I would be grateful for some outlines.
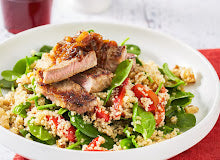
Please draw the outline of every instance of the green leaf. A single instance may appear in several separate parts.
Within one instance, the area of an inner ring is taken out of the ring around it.
[[[31,103],[29,102],[25,102],[24,104],[22,103],[14,107],[12,111],[13,113],[19,115],[24,118],[28,117],[27,116],[27,112],[26,109],[28,109],[31,105]]]
[[[172,132],[174,128],[170,127],[166,125],[162,126],[164,127],[157,128],[162,131],[163,131],[164,135],[165,135]]]
[[[81,131],[84,134],[90,137],[94,138],[98,137],[99,133],[100,134],[96,128],[94,127],[92,126],[94,125],[85,122],[80,115],[76,115],[72,116],[71,113],[72,112],[67,113],[69,114],[71,124]]]
[[[169,64],[165,63],[163,65],[163,71],[166,76],[167,74],[167,78],[170,80],[177,82],[181,81],[181,79],[180,79],[176,76],[169,70],[168,65]]]
[[[37,138],[30,133],[31,136],[30,137],[32,140],[40,143],[51,145],[56,144],[56,138],[53,138],[49,140],[45,141],[43,141]],[[26,136],[29,132],[26,130],[23,129],[19,130],[19,131],[23,137],[27,137]]]
[[[183,84],[184,86],[185,84],[185,82],[184,81],[180,81],[176,83],[166,84],[165,87],[168,88],[172,88],[177,87]]]
[[[2,88],[11,89],[11,88],[14,83],[14,81],[8,81],[4,79],[0,80],[0,87]]]
[[[10,70],[4,70],[6,71],[2,71],[1,74],[1,75],[5,80],[10,81],[14,81],[22,75],[18,73]]]
[[[128,138],[124,138],[126,139],[122,139],[120,142],[120,145],[123,150],[134,148],[135,148],[135,147],[132,142],[132,139]]]
[[[32,121],[31,123],[32,119],[28,121],[28,126],[31,134],[37,138],[43,141],[48,141],[48,140],[52,141],[51,140],[56,138],[52,136],[48,131],[49,130],[44,129],[44,127],[39,125],[35,125]]]
[[[133,63],[133,61],[128,59],[120,63],[117,67],[116,72],[115,70],[115,75],[112,80],[110,89],[108,93],[107,97],[105,101],[105,105],[106,103],[110,97],[111,94],[113,89],[121,85],[128,76],[132,67]]]
[[[196,122],[196,119],[194,115],[192,114],[182,113],[184,114],[179,113],[178,115],[177,113],[177,124],[176,122],[177,127],[181,130],[179,131],[185,131],[195,126]]]
[[[92,29],[91,29],[86,32],[92,33],[90,32],[94,32],[94,30]]]
[[[195,96],[190,92],[185,92],[178,90],[171,90],[173,91],[169,90],[171,91],[170,96],[170,98],[168,102],[168,105],[174,105],[185,106],[191,103],[191,99]]]
[[[71,124],[81,131],[84,134],[89,137],[94,138],[98,137],[99,135],[103,137],[104,137],[106,142],[100,146],[106,147],[105,148],[109,149],[113,148],[114,143],[113,139],[108,136],[104,134],[99,132],[93,125],[85,122],[80,115],[76,115],[72,116],[70,111],[68,114],[69,115]]]
[[[40,48],[40,52],[43,52],[46,53],[44,52],[49,53],[52,49],[53,47],[48,45],[45,45]]]
[[[91,138],[87,136],[81,132],[80,131],[78,128],[75,133],[76,139],[77,137],[77,142],[73,144],[66,148],[69,149],[75,149],[73,150],[78,149],[80,148],[81,150],[81,145],[88,144],[92,141],[92,138]]]
[[[31,55],[34,56],[41,58],[44,53],[45,52],[35,52]]]
[[[25,73],[26,69],[26,59],[24,58],[22,59],[21,59],[18,61],[17,62],[14,66],[13,69],[13,71],[18,73],[22,75],[23,74]]]
[[[131,44],[126,44],[125,47],[126,45],[127,53],[131,53],[136,55],[139,56],[141,52],[141,50],[137,45]]]
[[[149,138],[153,134],[155,130],[156,124],[153,114],[151,112],[147,112],[139,106],[138,105],[136,102],[133,106],[133,114],[132,118],[134,129],[137,132],[142,134],[144,138],[145,139]]]
[[[62,115],[63,114],[68,111],[68,109],[62,108],[61,107],[58,111],[58,114]]]

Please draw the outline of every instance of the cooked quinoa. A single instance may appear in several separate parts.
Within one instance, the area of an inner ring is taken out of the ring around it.
[[[87,151],[100,151],[130,149],[124,144],[125,140],[132,140],[131,148],[138,147],[142,147],[163,141],[174,137],[182,133],[185,129],[180,127],[181,119],[184,115],[188,114],[191,116],[198,112],[199,108],[189,103],[178,105],[179,100],[183,100],[184,99],[190,101],[193,96],[178,98],[173,98],[178,93],[185,93],[183,84],[195,83],[195,77],[191,69],[176,65],[172,71],[173,75],[179,78],[178,79],[177,83],[183,81],[181,85],[177,86],[178,90],[172,89],[170,91],[170,87],[166,87],[167,83],[168,85],[176,83],[165,74],[158,65],[151,61],[147,63],[141,61],[142,65],[138,64],[134,65],[133,66],[127,78],[127,84],[122,86],[125,91],[120,104],[116,110],[114,102],[112,103],[105,105],[105,100],[110,91],[108,90],[91,94],[97,97],[98,104],[95,110],[81,114],[82,120],[87,124],[91,124],[101,134],[96,137],[90,137],[87,135],[90,139],[90,143],[85,143],[84,139],[79,140],[76,131],[77,127],[74,123],[76,119],[67,116],[68,112],[73,117],[79,113],[72,111],[68,111],[63,114],[59,113],[60,107],[58,106],[41,110],[37,107],[47,105],[48,99],[41,95],[41,93],[38,88],[39,84],[35,81],[37,73],[36,66],[48,65],[46,64],[41,64],[42,60],[38,60],[31,65],[30,72],[21,76],[21,77],[16,80],[17,88],[13,91],[9,91],[4,97],[0,97],[0,125],[7,129],[28,139],[36,141],[36,137],[31,131],[30,124],[43,127],[55,140],[56,145],[62,148],[81,149]],[[137,105],[140,109],[144,109],[140,111],[148,113],[155,118],[152,120],[155,127],[150,130],[138,131],[137,125],[142,126],[145,122],[140,114],[134,117],[134,106]],[[27,101],[30,105],[26,110],[27,116],[22,116],[13,111],[15,107],[21,104],[25,105]],[[114,145],[109,149],[102,146],[106,141],[105,135],[114,140]],[[116,87],[113,91],[110,97],[111,101],[115,102],[119,98],[118,95],[120,88]],[[149,95],[152,91],[157,98],[157,106],[155,106],[155,100]],[[139,99],[134,87],[141,93],[143,93]],[[77,143],[81,143],[77,147],[70,147]],[[188,129],[195,125],[194,119],[191,125]],[[27,135],[23,135],[21,131],[26,131]],[[31,98],[35,96],[38,96],[37,100]],[[148,132],[152,131],[150,137]],[[34,91],[27,88],[34,88]],[[144,87],[136,87],[139,85]],[[74,135],[74,137],[70,137],[70,135]]]

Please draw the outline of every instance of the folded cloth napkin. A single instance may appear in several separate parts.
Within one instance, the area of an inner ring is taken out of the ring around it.
[[[171,160],[197,160],[195,159],[204,160],[220,160],[220,117],[217,122],[211,132],[201,141],[197,144],[191,148],[180,154],[170,159]],[[201,49],[203,50],[198,50],[208,59],[215,69],[220,79],[220,49]],[[17,154],[16,154],[13,160],[29,160]]]

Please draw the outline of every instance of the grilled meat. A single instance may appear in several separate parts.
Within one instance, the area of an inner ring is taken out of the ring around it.
[[[80,114],[81,114],[88,111],[93,111],[94,107],[98,105],[98,102],[96,97],[90,94],[83,88],[78,84],[69,79],[63,81],[51,84],[44,84],[38,85],[38,89],[40,92],[42,94],[47,98],[49,99],[58,106],[60,106],[64,108],[67,108],[68,110],[75,111]]]
[[[111,83],[113,75],[114,74],[109,71],[105,70],[104,69],[95,67],[95,68],[90,69],[84,72],[78,74],[70,78],[73,80],[73,81],[81,85],[84,89],[90,93],[94,93],[102,91],[111,85]]]

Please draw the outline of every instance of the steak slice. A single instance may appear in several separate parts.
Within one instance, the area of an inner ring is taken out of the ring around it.
[[[49,99],[58,106],[60,106],[63,108],[67,108],[68,110],[75,111],[80,114],[84,113],[88,111],[93,111],[94,107],[98,105],[98,101],[96,97],[90,94],[83,88],[78,84],[69,79],[63,81],[51,84],[43,85],[44,84],[38,85],[38,89],[40,93],[44,95],[45,97]]]
[[[63,61],[43,71],[43,83],[48,84],[56,82],[61,81],[70,77],[78,73],[82,72],[91,68],[97,65],[97,61],[95,52],[93,51],[90,52],[81,58],[75,57],[69,60]]]
[[[86,91],[90,93],[94,93],[102,91],[111,85],[111,83],[113,75],[114,74],[109,71],[105,70],[104,69],[95,67],[95,68],[90,69],[86,71],[73,76],[73,77],[70,78],[75,82],[81,85]]]
[[[96,33],[92,32],[90,34],[93,38],[91,39],[93,39],[90,44],[90,48],[92,48],[96,53],[98,63],[97,66],[104,69],[108,70],[114,73],[118,65],[119,64],[126,59],[127,52],[125,46],[118,46],[116,42],[115,41],[103,40],[102,36]]]

